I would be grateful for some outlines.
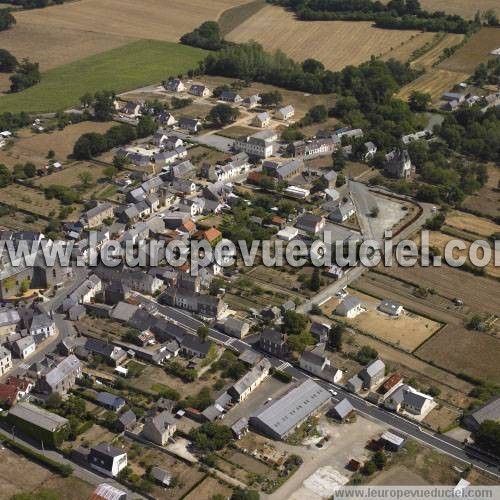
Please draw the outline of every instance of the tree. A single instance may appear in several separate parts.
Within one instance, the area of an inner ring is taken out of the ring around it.
[[[343,338],[346,330],[345,326],[339,323],[334,326],[330,328],[328,339],[329,346],[336,351],[342,351]]]
[[[307,315],[301,314],[293,310],[289,310],[284,313],[282,328],[283,332],[292,335],[299,335],[305,332],[309,323],[309,319]]]
[[[377,451],[372,458],[373,462],[379,470],[382,470],[385,466],[387,462],[387,457],[383,451]]]
[[[302,66],[303,71],[307,73],[317,74],[321,74],[325,69],[324,65],[319,61],[311,58],[310,58],[303,61]]]
[[[426,111],[429,104],[431,103],[432,99],[431,95],[428,93],[424,93],[417,91],[413,91],[410,95],[408,102],[411,110],[417,112],[421,112]]]
[[[113,166],[119,170],[123,170],[123,168],[129,164],[130,164],[130,160],[125,155],[121,154],[118,154],[113,157]]]
[[[214,123],[219,126],[224,126],[235,121],[239,117],[240,113],[238,109],[232,107],[226,104],[221,103],[213,107],[209,113],[208,117],[210,121]]]
[[[251,490],[244,490],[240,488],[238,488],[234,490],[232,496],[231,494],[230,500],[259,500],[261,495],[257,492],[259,491]]]
[[[221,49],[224,44],[224,40],[218,23],[214,21],[208,21],[203,23],[197,28],[191,32],[184,35],[180,38],[181,43],[201,48],[203,49],[216,51]]]
[[[486,451],[491,453],[497,456],[500,456],[500,423],[492,420],[484,420],[481,424],[475,436],[476,444],[480,447]]]
[[[375,473],[377,469],[377,467],[373,461],[367,461],[360,470],[363,475],[368,476],[369,476]]]
[[[310,108],[308,112],[304,118],[304,123],[320,123],[325,121],[328,117],[328,112],[327,108],[323,105],[317,105]]]
[[[261,95],[261,105],[266,107],[277,106],[283,102],[283,98],[282,94],[278,91],[273,91],[269,92],[263,93]]]
[[[93,178],[91,173],[87,171],[82,171],[78,176],[79,179],[84,187],[88,187],[92,182]]]
[[[310,284],[310,289],[313,291],[317,291],[319,290],[321,286],[320,271],[318,267],[315,267],[312,274]]]
[[[11,84],[10,91],[14,93],[18,92],[35,85],[41,81],[41,74],[39,68],[39,64],[31,62],[26,57],[17,67],[16,71],[10,78]]]
[[[0,72],[13,72],[16,68],[18,62],[15,56],[8,51],[4,49],[0,49]]]
[[[37,170],[36,166],[32,163],[30,162],[26,162],[28,163],[24,164],[23,169],[24,174],[27,178],[31,178],[35,176],[37,171]]]
[[[113,115],[115,111],[114,104],[116,97],[114,92],[105,90],[98,92],[94,95],[94,116],[96,120],[101,121],[107,121],[111,120]]]
[[[201,339],[205,341],[207,338],[209,334],[209,328],[205,325],[201,325],[197,330],[197,334]]]
[[[110,179],[114,179],[114,177],[116,177],[118,170],[115,166],[109,166],[104,169],[104,174]]]
[[[196,448],[201,451],[214,451],[222,449],[232,441],[232,434],[231,429],[227,426],[211,422],[203,423],[199,428],[194,428],[189,432],[189,436]]]
[[[0,164],[0,187],[5,187],[11,183],[13,179],[12,180],[12,175],[10,170],[3,164]]]
[[[16,19],[15,18],[11,13],[9,9],[1,9],[0,12],[0,31],[2,31],[6,30],[16,23]]]
[[[356,355],[356,360],[360,363],[364,365],[366,365],[371,361],[377,358],[378,356],[378,352],[373,348],[369,346],[363,346],[361,348]]]
[[[142,138],[149,136],[155,133],[157,129],[158,125],[154,117],[150,115],[142,115],[139,119],[137,127],[137,137]]]

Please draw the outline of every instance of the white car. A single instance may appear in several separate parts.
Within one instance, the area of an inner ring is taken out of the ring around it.
[[[333,395],[331,396],[336,396],[339,394],[333,389],[329,389],[329,392]]]
[[[335,295],[340,298],[342,299],[346,297],[348,294],[348,292],[344,289],[340,289]]]

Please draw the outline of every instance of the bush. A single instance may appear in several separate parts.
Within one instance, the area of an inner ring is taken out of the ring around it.
[[[378,352],[373,348],[369,346],[363,346],[358,352],[355,357],[355,358],[360,364],[365,365],[366,365],[377,358],[378,356]]]

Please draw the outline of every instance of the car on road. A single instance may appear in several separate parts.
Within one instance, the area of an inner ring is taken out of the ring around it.
[[[333,395],[331,396],[336,396],[338,395],[337,391],[336,391],[333,389],[329,389],[329,392]]]
[[[344,288],[340,290],[334,295],[342,299],[346,297],[348,294],[347,290]]]

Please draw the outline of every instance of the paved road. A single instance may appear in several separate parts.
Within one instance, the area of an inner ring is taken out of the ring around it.
[[[500,479],[498,466],[490,464],[486,461],[471,455],[459,441],[421,429],[418,425],[401,416],[369,402],[357,395],[347,392],[342,386],[329,383],[313,377],[299,368],[292,365],[288,362],[259,351],[253,346],[245,341],[230,337],[210,327],[209,332],[209,338],[235,350],[240,353],[248,349],[264,354],[275,368],[285,371],[298,380],[303,380],[307,378],[312,378],[327,389],[333,389],[337,392],[337,396],[333,397],[334,401],[339,401],[345,397],[349,400],[359,414],[393,428],[441,452],[496,476]],[[150,299],[139,294],[135,294],[136,298],[143,304],[156,304],[158,311],[167,318],[182,326],[194,333],[202,323],[187,312],[168,306],[159,305]]]

